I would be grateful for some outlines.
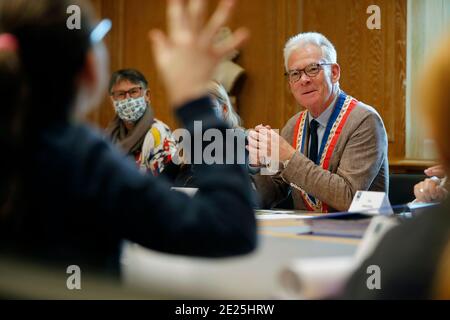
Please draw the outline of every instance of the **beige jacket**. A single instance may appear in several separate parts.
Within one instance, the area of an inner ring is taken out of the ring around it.
[[[252,177],[261,199],[263,208],[271,208],[288,196],[288,192],[292,192],[295,209],[307,210],[300,193],[295,187],[300,187],[304,191],[329,205],[329,211],[347,211],[357,190],[382,191],[388,193],[389,174],[387,153],[388,145],[386,130],[381,118],[374,108],[359,102],[350,114],[344,126],[330,160],[329,170],[325,170],[308,159],[307,155],[296,152],[284,170],[273,176],[256,175]],[[293,138],[296,122],[300,114],[300,112],[290,119],[282,130],[281,135],[293,146]],[[306,153],[308,148],[304,148]]]

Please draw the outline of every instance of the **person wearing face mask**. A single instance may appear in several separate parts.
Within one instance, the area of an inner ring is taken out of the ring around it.
[[[185,194],[171,190],[170,185],[159,177],[141,174],[135,164],[112,144],[80,120],[90,107],[97,106],[107,88],[108,72],[108,53],[102,40],[111,27],[111,21],[95,22],[92,8],[81,0],[0,0],[0,93],[4,98],[0,120],[0,146],[2,151],[18,157],[0,157],[0,258],[7,256],[36,260],[46,265],[54,264],[64,276],[69,266],[77,265],[84,276],[98,272],[120,276],[120,257],[124,238],[157,251],[195,256],[222,257],[248,253],[255,248],[257,241],[255,216],[251,206],[251,184],[243,166],[200,163],[194,165],[198,178],[199,192],[192,198]],[[189,134],[194,135],[194,121],[202,120],[204,130],[213,129],[224,132],[229,126],[214,114],[207,92],[207,85],[220,61],[244,42],[249,34],[242,28],[235,31],[230,41],[218,47],[213,42],[214,36],[227,21],[233,9],[234,0],[221,0],[212,18],[206,21],[206,1],[184,1],[170,0],[167,5],[169,31],[153,30],[149,33],[156,65],[167,92],[169,105]],[[67,28],[67,7],[78,5],[82,12],[79,30]]]
[[[148,82],[142,73],[137,70],[131,69],[122,69],[113,73],[110,80],[109,89],[110,96],[116,115],[107,127],[106,132],[108,136],[117,145],[127,154],[133,157],[140,169],[144,172],[150,172],[157,177],[171,161],[176,151],[176,142],[169,127],[161,121],[153,117],[152,110],[150,103],[150,93],[148,89]]]
[[[230,131],[234,136],[234,142],[235,150],[232,161],[242,164],[248,164],[248,152],[245,147],[247,143],[246,131],[241,125],[241,119],[234,109],[227,92],[223,85],[212,79],[208,84],[207,88],[209,97],[212,103],[213,109],[216,117],[226,122],[231,129],[234,130]],[[171,164],[163,175],[171,181],[175,187],[197,187],[197,184],[194,169],[191,165],[183,162],[179,165]],[[183,150],[180,145],[178,158],[183,159]]]

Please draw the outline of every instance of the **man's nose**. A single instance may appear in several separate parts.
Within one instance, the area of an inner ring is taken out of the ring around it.
[[[306,84],[310,82],[311,80],[311,78],[304,72],[302,72],[302,73],[299,80],[302,84]]]

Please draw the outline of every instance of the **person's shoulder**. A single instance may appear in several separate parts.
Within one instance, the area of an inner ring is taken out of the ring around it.
[[[284,130],[293,131],[295,127],[298,120],[302,112],[306,111],[307,110],[302,110],[293,115],[286,123],[283,129]]]
[[[153,125],[156,125],[165,127],[169,128],[169,127],[166,123],[161,120],[160,120],[157,118],[153,118]]]
[[[135,168],[135,163],[129,158],[107,139],[103,137],[101,133],[98,129],[84,125],[78,125],[73,127],[73,130],[76,136],[76,143],[79,147],[73,150],[79,154],[76,157],[80,163],[88,167],[97,168],[97,170],[104,172],[111,172],[118,171],[127,172],[128,177],[135,177],[140,175]]]
[[[302,112],[303,112],[307,110],[302,110],[300,111],[295,114],[286,122],[286,126],[287,126],[289,125],[294,126],[297,121],[299,117]]]
[[[93,145],[102,144],[106,144],[106,138],[103,137],[99,130],[82,124],[60,124],[47,128],[43,133],[44,143],[48,146],[55,148],[66,148],[72,150],[77,150],[90,148]]]
[[[62,124],[46,129],[42,139],[39,154],[50,154],[52,155],[46,166],[50,163],[54,164],[55,168],[64,163],[66,168],[71,168],[70,171],[75,175],[81,176],[83,172],[87,172],[94,168],[103,167],[120,166],[125,157],[118,149],[101,134],[100,130],[81,124]],[[40,155],[37,155],[38,160]]]
[[[358,128],[364,123],[364,126],[369,126],[375,128],[379,128],[381,131],[383,127],[384,129],[384,124],[382,119],[375,107],[369,105],[361,101],[358,101],[355,107],[351,112],[348,119],[348,123],[353,124],[353,127]]]
[[[356,116],[363,118],[368,117],[374,117],[381,118],[381,117],[377,110],[372,106],[365,103],[361,101],[358,101],[356,105],[356,106],[352,112],[353,115]]]
[[[149,148],[155,148],[159,146],[165,147],[170,146],[172,153],[175,152],[175,146],[177,143],[176,133],[172,132],[168,125],[162,121],[156,118],[154,118],[152,126],[149,129],[145,137],[143,147],[147,152],[151,152]]]
[[[150,129],[150,130],[155,129],[162,132],[166,132],[170,133],[171,131],[170,127],[167,124],[160,120],[154,117],[152,125]]]
[[[289,143],[292,143],[291,139],[293,134],[298,120],[300,116],[300,114],[304,111],[299,111],[290,118],[286,123],[282,129],[281,132],[282,137],[283,137],[288,140]]]
[[[73,149],[73,152],[89,157],[93,154],[112,154],[117,153],[118,157],[120,153],[117,150],[106,137],[102,134],[100,130],[95,128],[84,125],[74,125],[70,128],[72,139],[71,138],[72,143],[67,144]]]

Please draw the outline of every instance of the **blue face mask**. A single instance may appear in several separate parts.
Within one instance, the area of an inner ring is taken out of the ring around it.
[[[126,121],[135,122],[141,118],[144,114],[147,107],[147,104],[144,97],[138,98],[131,98],[119,101],[114,101],[115,110],[120,119]]]

